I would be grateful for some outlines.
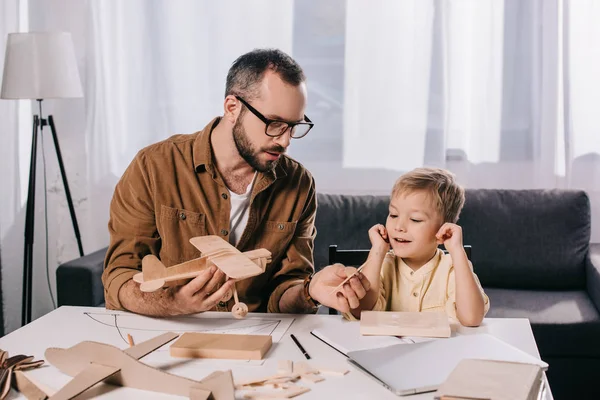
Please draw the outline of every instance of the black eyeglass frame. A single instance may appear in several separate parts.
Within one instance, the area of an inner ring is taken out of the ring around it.
[[[251,112],[265,124],[265,134],[270,137],[278,137],[284,135],[289,129],[291,133],[291,138],[298,139],[305,137],[308,133],[314,126],[314,124],[305,114],[303,119],[307,122],[291,122],[282,120],[272,119],[267,118],[261,113],[249,104],[249,103],[239,96],[235,95],[236,99],[237,99]],[[270,124],[275,122],[280,123],[287,124],[287,128],[283,130],[281,134],[277,135],[272,135],[268,133],[268,128]],[[309,127],[307,131],[301,136],[294,136],[294,127],[298,125],[305,125]]]

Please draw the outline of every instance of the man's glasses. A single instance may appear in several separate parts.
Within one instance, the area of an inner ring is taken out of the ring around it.
[[[314,124],[305,114],[303,119],[307,122],[289,122],[280,120],[268,119],[243,99],[236,95],[235,97],[253,113],[258,118],[265,123],[265,135],[272,137],[278,137],[290,130],[292,138],[297,139],[304,137],[312,128]]]

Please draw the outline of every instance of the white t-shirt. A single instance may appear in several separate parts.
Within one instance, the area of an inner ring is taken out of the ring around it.
[[[229,190],[230,196],[231,211],[230,212],[230,226],[229,243],[235,246],[241,237],[248,221],[250,197],[252,192],[252,190],[257,174],[255,173],[253,180],[248,186],[245,193],[241,194],[237,194]]]

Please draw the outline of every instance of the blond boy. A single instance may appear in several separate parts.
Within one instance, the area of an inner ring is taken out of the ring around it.
[[[462,230],[456,223],[464,203],[464,189],[455,182],[453,174],[445,170],[432,168],[418,168],[400,177],[393,187],[385,228],[381,223],[369,229],[369,237],[372,245],[367,262],[362,272],[372,285],[365,295],[347,317],[360,318],[361,310],[444,312],[466,326],[479,326],[489,308],[489,300],[482,288],[463,247]],[[443,243],[450,254],[446,254],[436,246]]]

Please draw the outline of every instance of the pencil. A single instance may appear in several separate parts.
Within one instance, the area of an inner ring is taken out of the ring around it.
[[[290,336],[300,350],[303,354],[308,360],[311,359],[310,355],[309,355],[297,339],[293,334],[290,334]]]
[[[130,334],[127,334],[127,336],[130,347],[133,347],[135,344],[133,338]]]

